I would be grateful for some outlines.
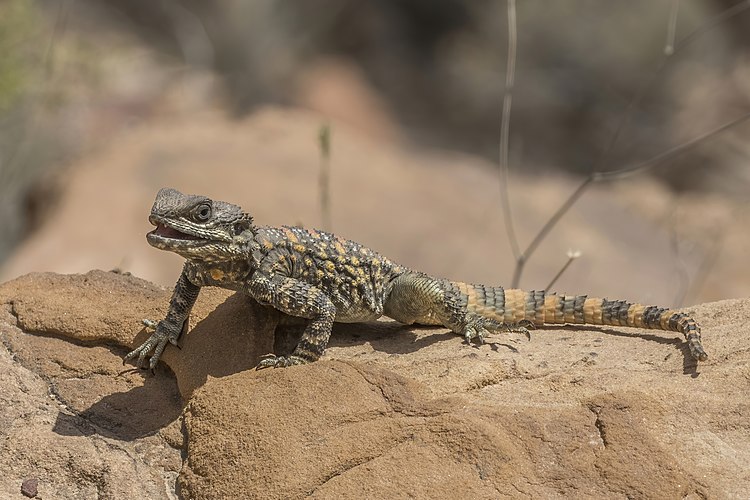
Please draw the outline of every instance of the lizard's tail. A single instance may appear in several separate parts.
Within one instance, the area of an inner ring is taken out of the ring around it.
[[[454,283],[464,290],[468,297],[467,310],[508,325],[530,322],[537,326],[548,324],[584,324],[632,327],[680,332],[685,336],[692,357],[704,362],[708,357],[701,343],[700,327],[694,319],[685,313],[655,306],[646,306],[621,300],[612,300],[597,298],[589,298],[585,295],[572,296],[548,294],[544,291],[528,291]]]

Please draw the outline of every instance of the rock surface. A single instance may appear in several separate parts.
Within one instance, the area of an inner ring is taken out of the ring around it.
[[[121,365],[121,356],[146,336],[139,320],[163,316],[171,291],[131,276],[94,271],[83,275],[31,274],[0,285],[0,497],[22,499],[22,485],[38,480],[38,498],[254,498],[400,498],[512,498],[537,497],[620,498],[740,498],[750,489],[750,334],[747,327],[750,300],[729,300],[690,308],[702,325],[710,361],[695,367],[675,333],[606,328],[559,328],[534,330],[531,339],[495,335],[484,347],[469,346],[445,329],[404,327],[388,321],[336,328],[325,358],[311,365],[273,370],[251,370],[261,355],[273,349],[277,315],[242,296],[214,288],[202,291],[180,350],[168,347],[154,376]],[[297,331],[287,328],[277,332],[276,349],[289,345]]]

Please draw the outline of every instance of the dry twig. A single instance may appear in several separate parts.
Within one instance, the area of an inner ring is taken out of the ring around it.
[[[588,176],[561,205],[537,233],[523,252],[518,253],[514,250],[516,261],[511,287],[517,288],[525,265],[543,240],[560,220],[593,183],[604,181],[617,180],[656,166],[678,155],[726,130],[750,119],[750,111],[744,114],[692,139],[645,160],[611,170],[603,170],[601,167],[617,142],[622,131],[629,118],[632,111],[640,102],[670,62],[689,45],[705,33],[750,7],[750,1],[746,1],[727,9],[711,19],[676,43],[672,43],[672,51],[665,51],[665,57],[646,83],[637,91],[629,103],[621,119],[606,148]],[[673,4],[669,29],[676,33],[677,7]],[[512,223],[507,222],[512,219],[508,200],[504,205],[504,213],[506,221],[506,228],[512,228]],[[509,238],[512,246],[517,244],[514,233],[509,229]],[[507,200],[507,165],[506,167],[506,181],[503,186],[504,195]],[[505,115],[505,101],[503,123],[510,120]],[[515,6],[513,2],[513,13],[515,21]],[[515,65],[515,51],[513,55]]]

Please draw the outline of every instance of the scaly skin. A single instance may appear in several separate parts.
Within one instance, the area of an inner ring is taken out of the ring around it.
[[[663,308],[595,298],[549,295],[542,291],[526,291],[470,284],[431,277],[399,265],[358,243],[321,231],[290,227],[257,227],[250,216],[238,206],[196,195],[185,195],[173,189],[163,188],[157,195],[149,220],[156,228],[146,236],[153,247],[174,252],[187,259],[174,291],[166,318],[160,322],[143,321],[156,329],[147,342],[125,356],[125,361],[135,359],[138,366],[155,367],[167,343],[175,344],[187,326],[188,316],[202,286],[218,286],[247,293],[257,301],[287,314],[309,320],[300,341],[290,356],[268,355],[257,367],[283,367],[318,360],[326,348],[334,321],[348,323],[374,320],[384,315],[405,324],[443,325],[470,341],[482,342],[487,335],[504,330],[528,333],[526,327],[550,324],[586,324],[620,326],[676,331],[684,334],[691,356],[703,362],[708,358],[701,344],[700,327],[686,314]]]

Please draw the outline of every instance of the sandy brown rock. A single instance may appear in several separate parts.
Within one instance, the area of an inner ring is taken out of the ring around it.
[[[131,497],[137,493],[154,498],[305,497],[521,498],[525,497],[636,498],[740,498],[750,487],[750,367],[749,299],[700,305],[691,310],[703,325],[705,346],[712,358],[696,368],[675,333],[619,329],[539,329],[530,339],[498,335],[483,347],[469,346],[443,328],[416,329],[387,322],[337,327],[324,360],[310,365],[276,370],[251,370],[259,355],[272,349],[276,315],[241,296],[208,289],[201,294],[192,318],[193,329],[182,340],[182,351],[169,346],[155,377],[121,366],[121,356],[145,335],[137,321],[163,314],[171,292],[131,276],[96,271],[83,275],[32,274],[0,286],[0,300],[6,310],[0,333],[5,348],[0,352],[0,428],[4,438],[0,447],[0,494],[19,497],[23,480],[38,477],[41,497]]]
[[[681,497],[699,488],[670,453],[652,442],[630,413],[632,394],[605,396],[595,411],[574,405],[519,412],[517,407],[480,405],[471,397],[430,399],[421,386],[380,367],[331,361],[280,373],[244,373],[212,382],[199,391],[186,410],[186,425],[191,441],[183,486],[188,495],[199,498],[227,498],[247,493],[251,497],[296,498],[310,495],[316,498],[455,498],[456,494],[468,498],[572,495],[579,489],[581,496]],[[606,430],[606,444],[597,434],[595,417]],[[230,432],[219,437],[211,431],[216,422]],[[237,395],[249,402],[240,408],[231,406]]]
[[[0,311],[0,339],[3,343],[0,355],[0,498],[21,498],[23,486],[28,494],[31,483],[36,479],[38,498],[174,498],[175,484],[180,465],[180,451],[158,437],[159,430],[179,418],[181,406],[173,378],[164,377],[145,384],[141,375],[122,373],[123,368],[108,348],[84,347],[56,338],[29,335],[17,328],[15,318],[5,303]]]
[[[86,344],[135,347],[145,340],[150,333],[142,325],[143,318],[158,320],[165,317],[172,291],[132,276],[93,270],[85,275],[60,275],[49,273],[33,273],[11,281],[0,287],[0,302],[10,303],[18,325],[23,331],[48,336],[62,336]],[[208,376],[218,377],[256,366],[259,357],[273,350],[272,330],[279,315],[271,310],[255,305],[245,296],[214,288],[203,290],[191,316],[190,330],[180,344],[182,350],[168,349],[164,355],[171,369],[180,374],[177,378],[181,394],[186,397],[205,382]],[[59,346],[52,346],[50,356],[59,351]],[[90,370],[96,371],[91,362],[83,362]],[[193,360],[199,357],[203,362],[197,367]],[[117,349],[118,356],[131,349]],[[92,356],[81,350],[80,356]],[[218,314],[209,315],[215,309]]]
[[[272,337],[267,344],[244,333],[270,331],[276,318],[264,308],[244,307],[245,297],[232,297],[222,289],[205,290],[193,313],[194,327],[185,339],[183,351],[191,355],[175,357],[171,369],[185,375],[175,378],[161,364],[155,377],[121,364],[123,354],[147,337],[140,319],[163,317],[171,292],[135,277],[93,270],[85,275],[30,274],[0,286],[0,301],[4,315],[0,320],[0,337],[5,347],[0,358],[0,369],[5,370],[0,398],[4,403],[0,418],[6,445],[0,451],[0,470],[7,472],[0,484],[0,496],[7,498],[20,494],[22,482],[26,477],[39,476],[39,495],[48,498],[92,498],[98,495],[110,498],[167,498],[175,496],[175,482],[181,463],[179,448],[184,448],[181,417],[182,394],[188,395],[211,376],[221,376],[254,366],[260,354],[272,350]],[[239,301],[236,315],[221,314],[221,309]],[[253,310],[263,318],[253,329]],[[221,343],[232,338],[229,356]],[[206,316],[217,307],[219,312],[206,321]],[[244,339],[248,349],[240,351]],[[194,357],[206,361],[196,365]]]

